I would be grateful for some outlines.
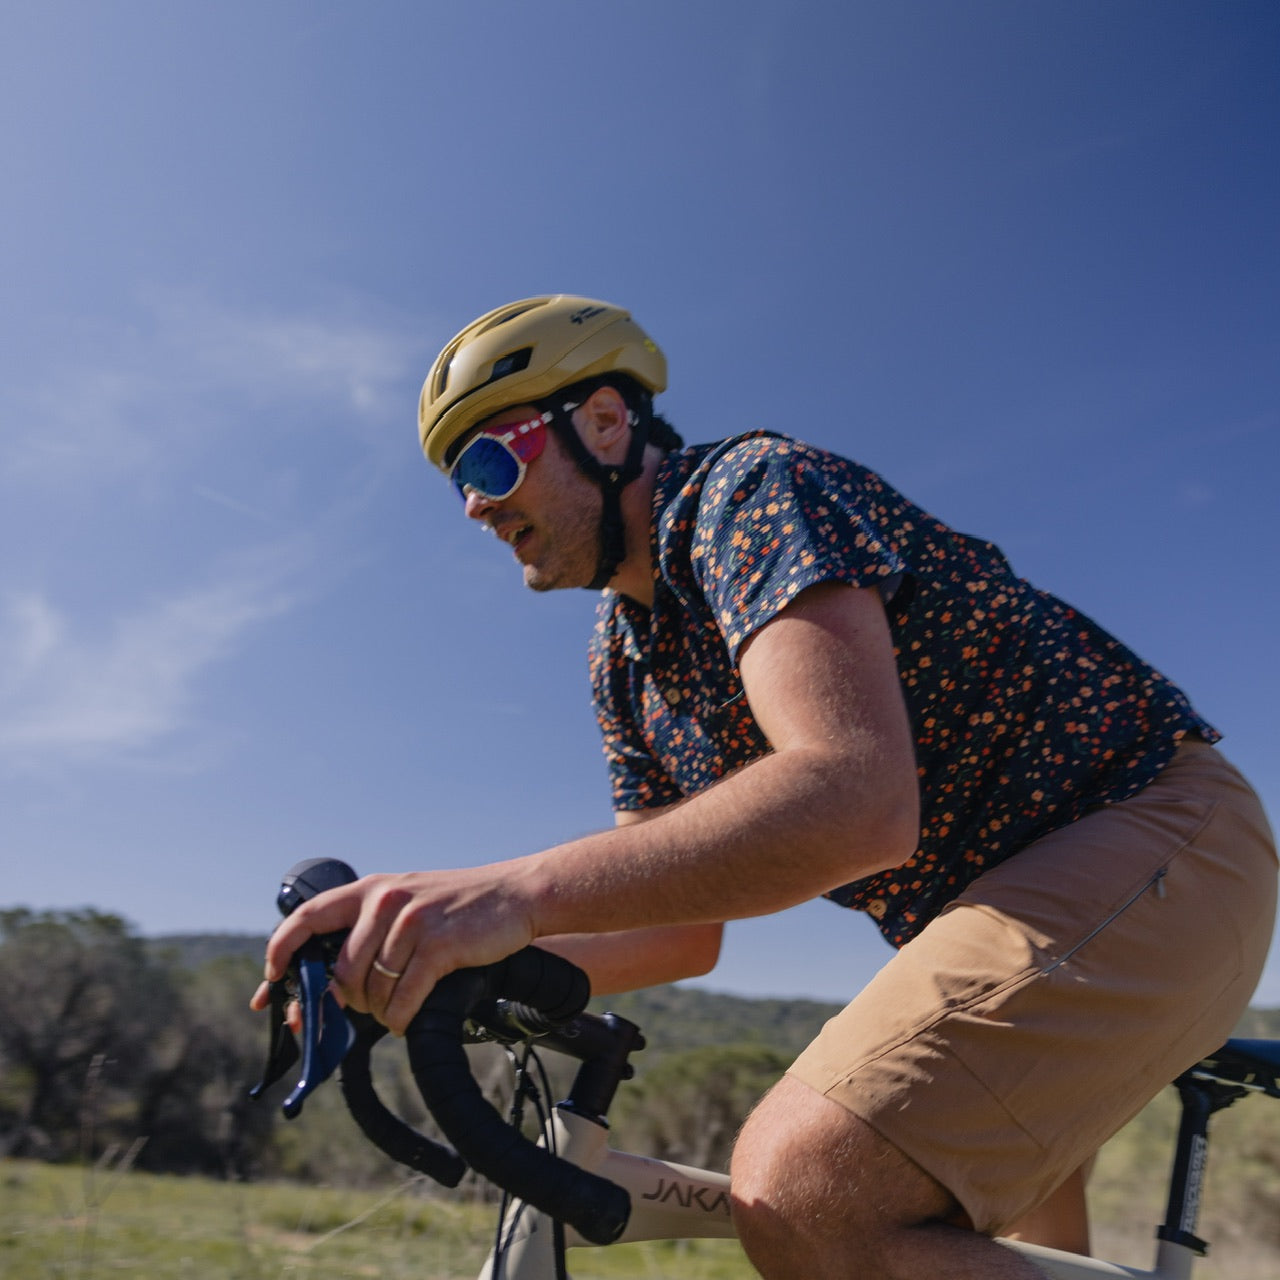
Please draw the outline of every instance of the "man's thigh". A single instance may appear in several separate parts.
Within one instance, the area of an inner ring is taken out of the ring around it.
[[[1177,1073],[1226,1039],[1254,990],[1272,933],[1276,879],[1275,849],[1256,797],[1212,747],[1187,743],[1160,777],[1134,799],[1098,811],[1047,837],[982,877],[896,956],[798,1059],[791,1074],[860,1117],[955,1196],[979,1230],[995,1233],[1038,1204]]]

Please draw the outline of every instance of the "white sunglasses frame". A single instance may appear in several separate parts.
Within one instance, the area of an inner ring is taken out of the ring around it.
[[[556,415],[548,409],[535,416],[510,425],[510,431],[504,428],[482,429],[476,432],[459,453],[450,469],[450,479],[464,501],[471,491],[489,501],[502,501],[514,494],[523,482],[528,465],[513,446],[517,439],[539,427],[548,427]],[[482,438],[490,439],[505,447],[517,464],[516,480],[505,493],[499,495],[486,492],[473,485],[461,485],[456,477],[463,459],[470,448]],[[577,405],[565,405],[564,410],[571,411]]]

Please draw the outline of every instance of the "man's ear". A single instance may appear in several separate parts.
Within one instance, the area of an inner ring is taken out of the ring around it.
[[[598,388],[574,413],[575,424],[583,441],[595,456],[602,462],[619,463],[625,459],[631,434],[630,410],[620,393],[613,387],[607,385]]]

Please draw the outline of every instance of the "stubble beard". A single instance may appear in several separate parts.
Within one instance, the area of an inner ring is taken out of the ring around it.
[[[603,498],[597,486],[584,476],[574,476],[574,483],[566,485],[557,506],[554,526],[539,531],[544,539],[544,553],[534,562],[523,566],[524,583],[531,590],[541,593],[562,589],[588,587],[596,575],[600,553],[600,526]]]

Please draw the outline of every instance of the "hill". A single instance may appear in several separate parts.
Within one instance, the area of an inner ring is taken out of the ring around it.
[[[696,987],[670,985],[592,1000],[591,1007],[598,1011],[611,1011],[638,1024],[649,1042],[645,1057],[647,1063],[674,1051],[726,1045],[762,1045],[795,1055],[814,1037],[825,1021],[839,1011],[840,1005],[804,999],[752,998],[714,992]]]
[[[250,957],[259,963],[263,959],[267,938],[267,934],[213,933],[209,934],[178,934],[157,936],[146,940],[148,946],[156,956],[168,954],[179,967],[195,970],[210,962],[228,957]]]
[[[597,1011],[610,1010],[650,1031],[650,1059],[671,1048],[695,1048],[733,1043],[765,1044],[797,1053],[841,1006],[836,1003],[799,998],[749,997],[721,993],[699,986],[672,985],[593,1000],[591,1007]],[[168,953],[182,968],[197,969],[216,959],[243,956],[260,962],[266,945],[266,934],[215,933],[166,935],[148,939],[148,945],[158,952]],[[1280,1008],[1250,1008],[1239,1023],[1234,1035],[1255,1038],[1280,1038]]]

